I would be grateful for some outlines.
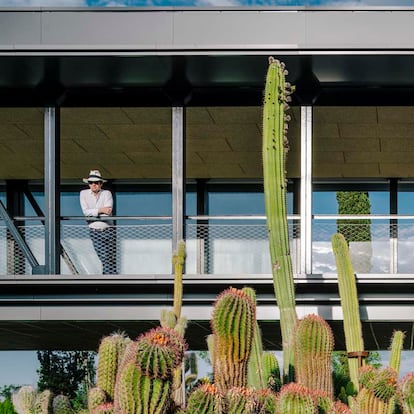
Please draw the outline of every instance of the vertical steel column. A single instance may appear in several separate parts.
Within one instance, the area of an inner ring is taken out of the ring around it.
[[[184,230],[185,195],[185,107],[172,107],[172,227],[172,250],[174,253],[177,249],[179,241],[184,240],[185,235]]]
[[[300,256],[301,258],[300,273],[304,275],[312,273],[312,106],[303,106],[301,109],[301,175],[300,210],[301,232],[301,239]]]
[[[59,192],[60,172],[60,109],[55,107],[46,107],[44,111],[44,161],[45,169],[44,176],[45,198],[45,265],[47,274],[60,274],[60,268],[60,196]]]

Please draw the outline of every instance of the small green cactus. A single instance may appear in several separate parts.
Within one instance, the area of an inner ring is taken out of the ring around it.
[[[52,402],[53,414],[72,414],[74,410],[73,409],[69,400],[68,396],[64,395],[61,394],[54,397]]]

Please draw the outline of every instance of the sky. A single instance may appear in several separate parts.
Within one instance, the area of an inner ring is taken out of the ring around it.
[[[414,6],[414,0],[0,0],[0,7],[181,7],[187,7],[224,6],[228,7],[235,6],[339,6],[355,7],[372,6]]]

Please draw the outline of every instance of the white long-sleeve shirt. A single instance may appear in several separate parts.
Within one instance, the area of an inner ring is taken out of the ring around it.
[[[109,207],[113,208],[113,199],[112,194],[109,190],[105,190],[101,189],[96,197],[90,189],[85,189],[80,192],[80,203],[83,214],[88,217],[109,216],[107,215],[98,213],[99,208],[104,207]],[[89,228],[102,229],[108,227],[112,224],[112,221],[101,221],[89,221]]]

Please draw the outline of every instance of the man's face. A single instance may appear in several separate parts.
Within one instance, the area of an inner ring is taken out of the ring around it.
[[[101,188],[103,183],[100,181],[88,181],[89,187],[93,193],[97,193],[99,192]]]

